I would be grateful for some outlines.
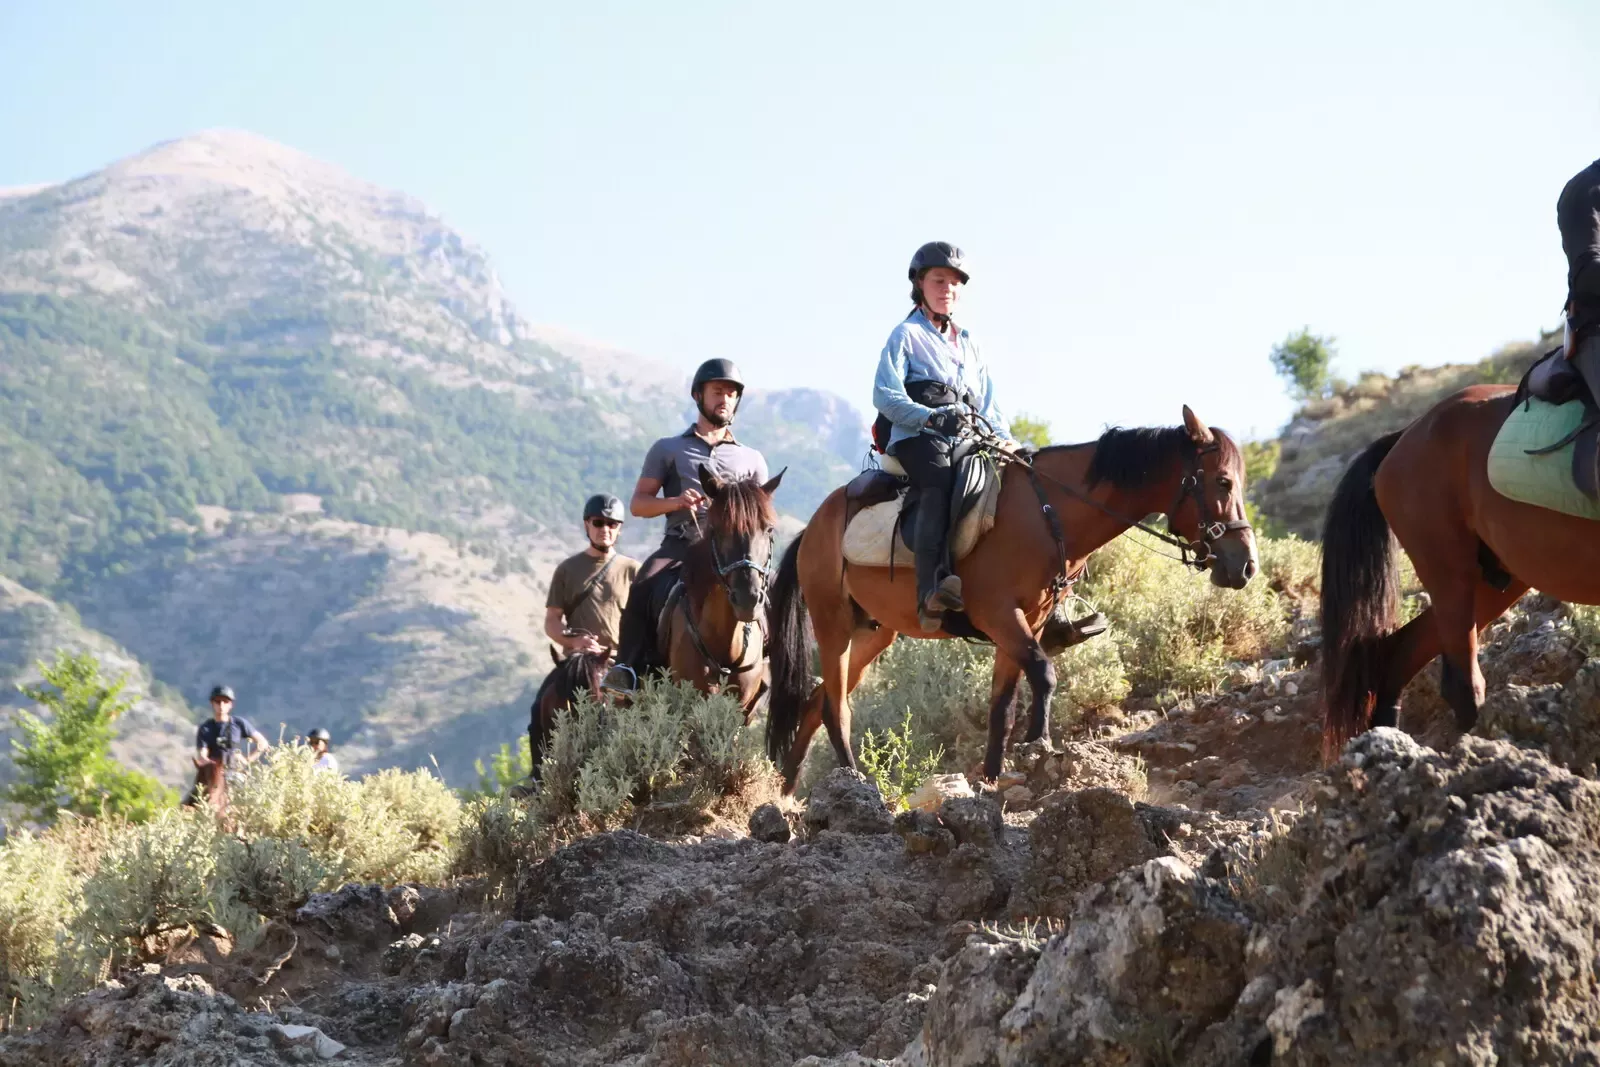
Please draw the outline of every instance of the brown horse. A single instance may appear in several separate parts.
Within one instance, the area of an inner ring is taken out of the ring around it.
[[[220,760],[209,760],[197,766],[195,780],[190,792],[184,802],[185,806],[196,806],[203,801],[219,816],[227,812],[229,804],[227,782],[224,765]]]
[[[672,679],[689,681],[700,692],[711,693],[733,688],[748,722],[767,687],[766,642],[762,613],[772,561],[777,515],[771,499],[781,483],[783,471],[763,484],[749,478],[725,483],[703,465],[698,473],[709,502],[706,530],[688,546],[680,571],[681,587],[665,616],[661,644]]]
[[[1402,689],[1425,665],[1442,654],[1441,691],[1463,731],[1475,725],[1485,685],[1477,660],[1478,633],[1532,587],[1566,602],[1600,604],[1600,524],[1505,498],[1487,484],[1487,455],[1495,436],[1515,403],[1511,386],[1473,386],[1445,399],[1404,430],[1378,439],[1352,462],[1329,505],[1323,539],[1322,608],[1325,751],[1331,758],[1349,737],[1371,726],[1396,726]],[[1399,587],[1395,553],[1396,539],[1411,559],[1432,604],[1409,623],[1399,626]]]
[[[863,567],[845,563],[841,549],[847,508],[843,489],[830,495],[785,555],[772,589],[772,692],[767,731],[768,754],[783,770],[786,790],[792,791],[812,737],[824,724],[841,765],[854,767],[848,698],[872,662],[901,634],[916,637],[980,636],[996,645],[984,775],[992,781],[1001,769],[1007,716],[1021,675],[1027,675],[1032,697],[1025,741],[1043,738],[1056,674],[1039,638],[1066,578],[1080,573],[1090,553],[1153,513],[1165,513],[1176,543],[1220,586],[1242,588],[1257,570],[1253,533],[1243,517],[1245,479],[1241,453],[1224,432],[1206,428],[1186,406],[1182,428],[1109,430],[1097,442],[1044,448],[1027,465],[1012,462],[1004,472],[994,528],[957,567],[967,608],[963,617],[946,619],[944,631],[925,635],[918,622],[914,568]],[[813,688],[806,613],[820,653],[823,682]]]
[[[536,782],[540,780],[543,754],[559,712],[571,708],[583,692],[596,702],[603,698],[602,681],[606,673],[610,652],[574,653],[559,661],[543,680],[533,702],[528,733],[532,765],[531,778]]]

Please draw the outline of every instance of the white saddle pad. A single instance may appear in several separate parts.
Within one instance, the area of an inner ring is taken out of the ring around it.
[[[889,567],[891,562],[891,547],[895,565],[913,565],[913,551],[896,528],[904,493],[894,499],[862,510],[852,518],[844,534],[842,549],[846,561],[854,565]],[[996,476],[991,478],[980,502],[959,521],[950,546],[953,560],[961,560],[973,550],[983,535],[993,528],[1002,478]]]

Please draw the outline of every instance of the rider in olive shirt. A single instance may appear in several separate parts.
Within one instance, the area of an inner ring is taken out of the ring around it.
[[[697,471],[701,464],[726,481],[750,478],[764,482],[769,474],[763,454],[735,440],[731,427],[745,387],[740,373],[731,360],[715,359],[704,362],[696,371],[690,389],[699,413],[694,424],[682,433],[658,440],[649,450],[631,501],[631,513],[639,518],[668,517],[663,544],[641,564],[623,614],[618,662],[640,675],[654,666],[652,605],[659,601],[654,594],[666,580],[662,575],[682,562],[687,545],[695,538],[705,517],[707,502]]]

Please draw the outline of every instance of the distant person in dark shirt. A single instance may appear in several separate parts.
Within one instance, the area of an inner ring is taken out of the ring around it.
[[[197,768],[212,762],[220,762],[230,770],[251,762],[272,747],[267,739],[247,719],[232,714],[235,698],[234,692],[229,686],[219,685],[211,691],[212,718],[198,727],[194,763]]]

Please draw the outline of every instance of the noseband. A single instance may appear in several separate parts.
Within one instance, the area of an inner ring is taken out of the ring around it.
[[[1195,455],[1196,467],[1193,473],[1184,475],[1180,480],[1177,494],[1172,505],[1168,510],[1168,533],[1182,553],[1182,562],[1201,571],[1205,571],[1216,557],[1212,545],[1229,533],[1240,530],[1253,530],[1251,525],[1246,519],[1218,520],[1213,518],[1209,501],[1204,492],[1204,469],[1200,458],[1207,454],[1220,451],[1220,445],[1214,441],[1210,445],[1197,449]],[[1195,502],[1200,537],[1194,541],[1183,542],[1173,528],[1173,517],[1182,504],[1186,495]]]

